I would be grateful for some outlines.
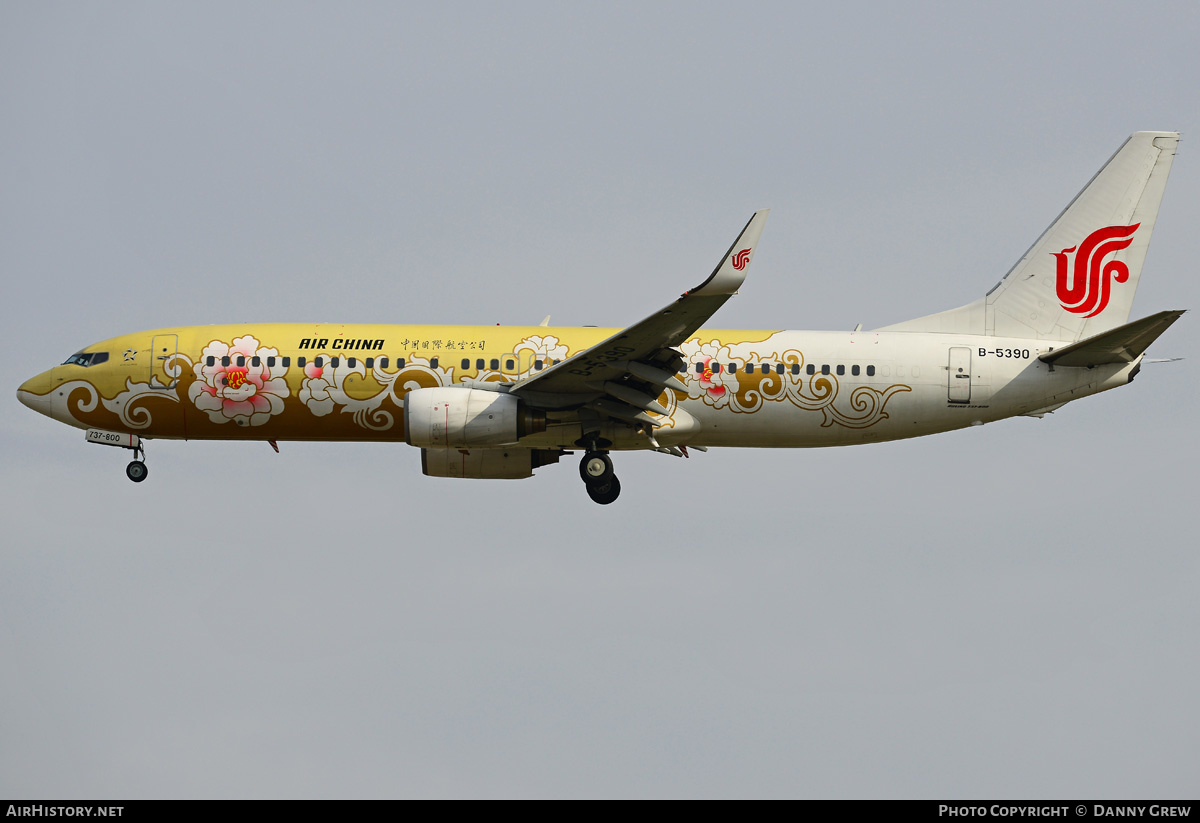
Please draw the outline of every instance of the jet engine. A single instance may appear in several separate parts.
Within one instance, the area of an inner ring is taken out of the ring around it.
[[[558,462],[560,455],[559,451],[513,447],[509,448],[478,448],[468,449],[446,448],[422,448],[422,472],[428,476],[485,479],[519,479],[532,476],[534,468]]]
[[[420,388],[409,392],[404,400],[405,439],[409,445],[442,449],[514,445],[522,436],[546,431],[546,416],[544,411],[530,408],[517,397],[507,394],[482,390],[451,387]]]

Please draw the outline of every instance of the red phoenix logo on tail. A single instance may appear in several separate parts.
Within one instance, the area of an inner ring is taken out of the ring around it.
[[[1140,223],[1129,226],[1112,226],[1096,230],[1077,246],[1053,254],[1057,264],[1056,289],[1063,308],[1070,312],[1090,317],[1100,314],[1108,306],[1112,280],[1122,284],[1129,279],[1129,267],[1122,261],[1114,260],[1104,263],[1104,257],[1122,250],[1131,245],[1134,234],[1139,227]],[[1068,254],[1075,251],[1073,273],[1069,274]]]
[[[751,248],[746,248],[737,252],[731,259],[732,266],[737,270],[742,271],[746,266],[751,252]]]

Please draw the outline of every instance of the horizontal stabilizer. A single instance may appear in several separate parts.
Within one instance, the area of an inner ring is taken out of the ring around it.
[[[1107,364],[1130,363],[1140,357],[1153,342],[1185,312],[1181,310],[1164,311],[1040,355],[1039,359],[1051,365],[1079,367],[1088,367]]]

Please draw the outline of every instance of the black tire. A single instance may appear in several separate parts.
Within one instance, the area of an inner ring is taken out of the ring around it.
[[[580,476],[587,485],[606,484],[613,476],[613,464],[607,453],[601,452],[587,452],[580,462]]]
[[[620,493],[621,487],[618,478],[614,475],[607,483],[599,484],[587,484],[586,487],[589,497],[595,502],[602,505],[606,505],[615,501]]]
[[[148,474],[148,470],[145,463],[138,460],[134,460],[127,465],[126,472],[128,478],[135,483],[139,483],[145,480]]]

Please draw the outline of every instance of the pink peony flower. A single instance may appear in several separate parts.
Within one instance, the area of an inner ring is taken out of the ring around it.
[[[267,366],[267,358],[279,356],[275,348],[260,348],[258,340],[249,335],[233,340],[231,345],[214,340],[204,348],[201,359],[193,368],[196,379],[189,387],[189,397],[199,410],[205,412],[213,423],[236,422],[238,426],[264,424],[274,415],[284,411],[284,399],[290,394],[284,376],[287,371],[277,358],[275,367]],[[254,365],[255,356],[259,359],[258,366]],[[211,356],[214,365],[207,365]],[[227,357],[229,365],[223,365]]]

